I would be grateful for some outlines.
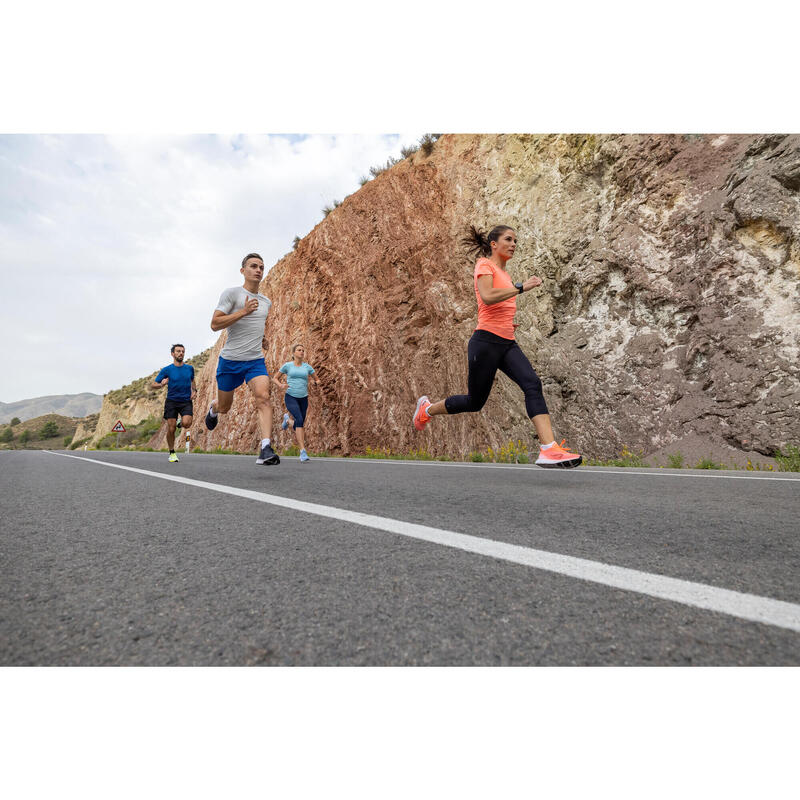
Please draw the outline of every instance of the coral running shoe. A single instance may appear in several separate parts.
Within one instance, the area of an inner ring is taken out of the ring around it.
[[[413,424],[417,431],[422,431],[431,418],[427,413],[427,410],[432,404],[427,396],[422,396],[418,399],[415,412],[413,418]]]
[[[582,462],[582,456],[569,450],[563,446],[565,441],[563,439],[560,445],[555,443],[550,447],[546,449],[540,448],[539,456],[535,462],[537,465],[546,468],[558,468],[567,469],[579,466]]]

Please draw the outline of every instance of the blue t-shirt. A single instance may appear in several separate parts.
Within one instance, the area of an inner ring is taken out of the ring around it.
[[[292,396],[298,398],[306,397],[308,394],[308,376],[314,374],[315,370],[308,363],[304,362],[299,366],[295,365],[293,360],[284,364],[279,371],[287,375],[288,385],[287,393]]]
[[[169,380],[167,387],[167,399],[185,401],[191,399],[191,383],[194,379],[194,366],[186,364],[179,366],[171,364],[161,369],[154,381],[159,382],[166,376]]]

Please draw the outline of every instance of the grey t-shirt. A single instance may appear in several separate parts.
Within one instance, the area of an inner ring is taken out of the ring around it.
[[[227,340],[220,354],[223,358],[234,361],[244,361],[264,358],[261,346],[265,328],[265,324],[272,301],[259,294],[249,292],[241,286],[224,289],[221,295],[216,309],[227,315],[244,308],[247,298],[258,299],[258,308],[250,314],[240,319],[227,328]]]

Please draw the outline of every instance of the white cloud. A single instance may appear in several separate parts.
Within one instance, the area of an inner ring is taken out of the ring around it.
[[[254,249],[262,254],[268,268],[291,249],[294,236],[305,236],[322,218],[322,207],[359,189],[359,177],[422,134],[397,135],[226,136],[0,136],[0,274],[2,278],[0,367],[5,378],[0,398],[4,403],[40,395],[85,392],[105,393],[168,363],[170,343],[183,341],[191,355],[199,352],[217,340],[208,324],[221,289],[240,282],[238,269],[241,256]]]

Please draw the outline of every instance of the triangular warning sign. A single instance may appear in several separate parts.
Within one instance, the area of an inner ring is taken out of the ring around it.
[[[125,432],[126,430],[123,424],[122,423],[119,419],[112,429],[112,432]]]

